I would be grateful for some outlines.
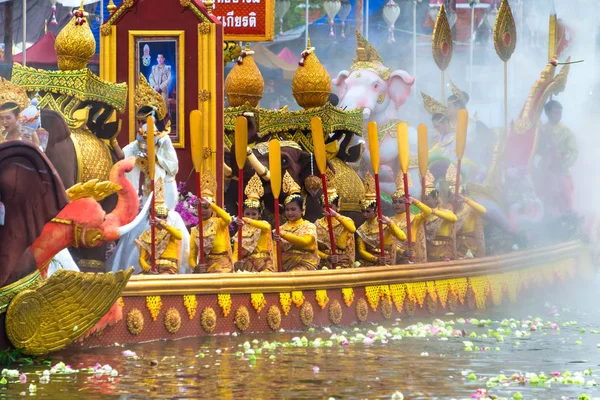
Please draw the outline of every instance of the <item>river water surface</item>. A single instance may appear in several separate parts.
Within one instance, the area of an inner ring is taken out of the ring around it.
[[[245,334],[92,349],[54,355],[50,365],[19,366],[0,388],[9,397],[23,395],[50,398],[194,398],[277,399],[281,398],[334,399],[396,399],[403,398],[427,399],[474,398],[486,391],[499,398],[556,399],[600,398],[600,366],[600,311],[596,307],[599,291],[593,288],[571,292],[566,297],[551,293],[547,298],[523,302],[509,309],[484,310],[465,315],[446,315],[440,318],[395,320],[381,326],[374,325],[267,334]]]

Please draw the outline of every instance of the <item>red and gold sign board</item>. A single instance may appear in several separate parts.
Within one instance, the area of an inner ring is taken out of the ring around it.
[[[271,41],[274,37],[274,11],[275,9],[274,0],[215,0],[213,8],[213,13],[223,25],[224,35],[224,40],[235,41]]]

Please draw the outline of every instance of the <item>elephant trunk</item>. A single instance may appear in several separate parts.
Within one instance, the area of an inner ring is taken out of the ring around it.
[[[266,181],[270,181],[270,172],[267,167],[264,166],[252,152],[248,155],[247,159],[251,166],[256,172],[259,176],[261,178]]]
[[[105,241],[111,241],[119,239],[120,236],[119,227],[131,223],[137,215],[139,207],[139,198],[136,190],[130,182],[125,176],[125,173],[132,171],[135,164],[135,157],[130,157],[126,159],[118,162],[112,167],[110,174],[110,181],[121,186],[121,190],[117,191],[118,199],[118,203],[115,209],[111,213],[106,215],[105,220],[102,225]]]

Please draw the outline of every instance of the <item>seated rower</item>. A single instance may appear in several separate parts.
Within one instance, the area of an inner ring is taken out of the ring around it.
[[[167,224],[168,214],[169,210],[164,204],[164,191],[162,177],[155,184],[156,199],[155,200],[155,219],[150,221],[151,227],[143,232],[135,241],[139,251],[139,262],[141,269],[141,273],[146,274],[150,273],[152,268],[152,252],[154,252],[156,272],[160,274],[177,274],[179,271],[179,257],[181,249],[181,241],[183,237],[181,231]],[[154,228],[155,242],[154,248],[152,248],[152,231]]]
[[[432,262],[437,261],[452,260],[456,258],[454,225],[457,220],[456,215],[450,210],[442,207],[442,201],[438,191],[435,187],[435,181],[429,170],[426,179],[426,197],[425,201],[426,205],[432,209],[432,213],[426,220],[427,261]]]
[[[409,205],[414,204],[421,212],[418,214],[410,216],[411,228],[412,249],[407,253],[407,242],[397,242],[397,249],[396,264],[406,263],[410,256],[414,257],[414,262],[419,263],[427,263],[425,224],[425,222],[432,211],[428,206],[413,198],[409,197],[408,201]],[[403,174],[399,173],[396,180],[397,191],[392,196],[392,205],[396,214],[390,219],[403,230],[407,234],[406,203]],[[408,188],[412,187],[412,182],[409,174],[408,177]]]
[[[264,190],[262,182],[259,176],[255,173],[246,186],[245,193],[247,197],[244,204],[243,218],[236,218],[235,222],[242,231],[242,261],[238,262],[238,243],[236,239],[234,243],[233,259],[235,263],[236,270],[240,270],[252,272],[275,272],[273,260],[273,245],[271,233],[271,225],[266,221],[260,220],[263,207],[260,199],[264,194]]]
[[[232,221],[231,216],[224,210],[215,204],[214,199],[214,194],[216,190],[216,181],[211,171],[208,170],[203,173],[201,185],[202,189],[200,200],[202,205],[200,218],[202,219],[202,227],[204,258],[204,263],[200,263],[200,256],[199,225],[191,228],[190,245],[190,258],[189,263],[195,273],[220,273],[233,271],[231,245],[229,226]]]
[[[384,256],[381,256],[381,245],[379,237],[379,226],[377,216],[377,207],[375,187],[375,181],[371,174],[367,173],[364,180],[365,188],[365,197],[361,202],[362,215],[367,220],[357,229],[358,239],[358,253],[360,260],[361,266],[389,265],[395,263],[396,257],[397,241],[406,241],[406,234],[391,220],[384,216],[381,221],[384,225],[383,229],[384,241]]]
[[[336,255],[331,255],[331,246],[327,216],[325,204],[324,195],[320,198],[324,217],[315,222],[317,230],[318,250],[319,256],[321,260],[320,267],[325,267],[330,269],[334,266],[338,268],[351,268],[355,260],[355,246],[354,233],[357,231],[355,225],[351,218],[340,215],[338,211],[341,201],[341,199],[335,188],[333,180],[328,179],[327,186],[330,213],[336,249]]]
[[[482,217],[486,212],[485,207],[468,198],[463,196],[464,190],[464,186],[459,186],[459,191],[458,198],[455,198],[456,180],[456,169],[452,163],[448,168],[446,178],[449,184],[449,196],[450,202],[454,205],[454,209],[457,215],[456,234],[456,250],[458,258],[465,258],[470,250],[471,254],[475,257],[484,257],[486,249]]]
[[[285,208],[285,216],[288,220],[280,228],[280,235],[274,234],[274,240],[281,241],[282,257],[281,264],[284,272],[295,271],[316,270],[320,261],[317,250],[317,234],[315,225],[310,222],[303,219],[305,210],[304,198],[301,193],[301,188],[286,171],[283,180],[283,189],[287,196],[284,202]]]

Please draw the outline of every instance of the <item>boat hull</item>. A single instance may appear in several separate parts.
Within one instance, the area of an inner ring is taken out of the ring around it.
[[[516,301],[522,296],[538,288],[544,290],[565,284],[569,281],[586,278],[593,274],[587,247],[578,241],[494,257],[447,262],[338,270],[284,273],[153,276],[135,276],[131,278],[120,300],[123,307],[123,320],[73,346],[109,346],[115,343],[125,344],[230,333],[269,332],[281,329],[290,330],[303,330],[311,326],[348,325],[365,322],[377,322],[395,318],[421,314],[434,316],[464,310],[479,309]]]

